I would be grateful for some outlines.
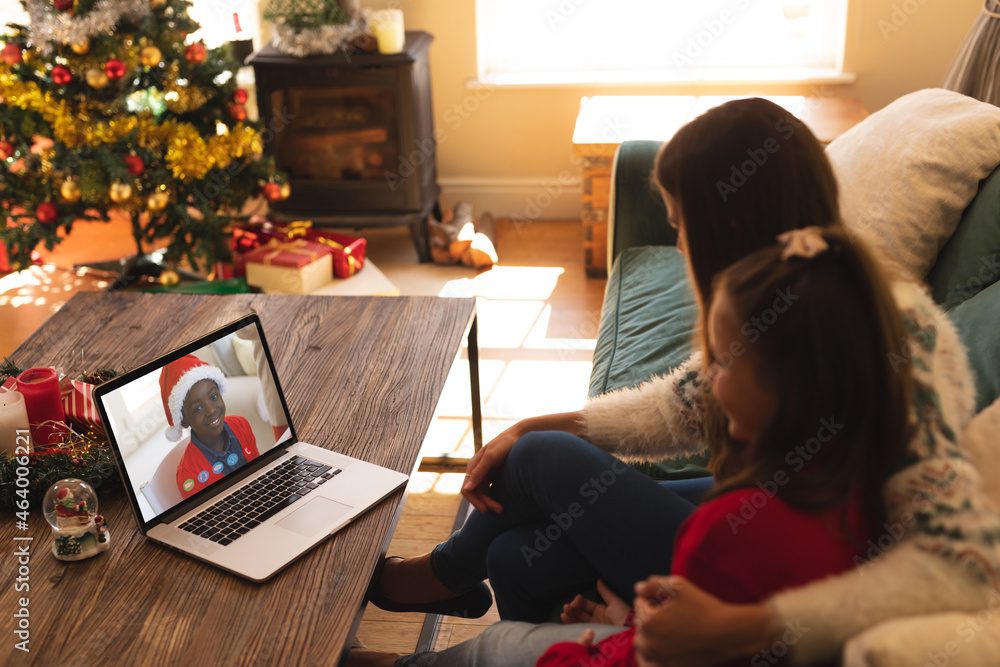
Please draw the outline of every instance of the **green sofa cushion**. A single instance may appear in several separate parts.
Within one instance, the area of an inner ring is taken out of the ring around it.
[[[692,333],[696,322],[697,310],[687,277],[684,257],[672,246],[641,246],[627,249],[616,259],[608,279],[589,392],[592,397],[614,389],[635,386],[654,375],[665,373],[685,360],[691,353]]]
[[[966,300],[948,313],[950,317],[958,329],[963,342],[967,348],[970,364],[975,375],[977,393],[976,412],[980,411],[1000,397],[1000,376],[997,372],[997,361],[1000,356],[1000,283],[994,283],[973,297]]]
[[[966,209],[955,232],[942,249],[933,267],[927,277],[934,299],[947,310],[951,310],[973,296],[1000,280],[1000,168],[980,183],[978,194]]]
[[[591,376],[590,395],[594,396],[616,389],[635,386],[655,375],[665,374],[690,356],[697,313],[695,301],[688,281],[684,257],[672,246],[643,246],[627,248],[617,257],[608,278],[599,333],[594,355],[594,368]],[[702,455],[638,464],[634,466],[656,480],[681,479],[707,476],[708,453]]]

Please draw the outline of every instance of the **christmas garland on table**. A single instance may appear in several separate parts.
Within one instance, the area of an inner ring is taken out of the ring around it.
[[[50,486],[61,479],[74,478],[85,480],[96,490],[113,490],[121,487],[121,481],[107,437],[98,425],[70,424],[66,439],[62,445],[28,455],[29,482],[28,497],[31,506],[39,506]],[[24,457],[10,457],[4,453],[0,453],[0,508],[14,508],[19,497],[16,492],[17,469],[23,467]],[[114,370],[102,370],[79,379],[89,384],[99,384],[117,375]],[[0,383],[5,382],[9,377],[18,375],[23,370],[6,358],[0,368]]]

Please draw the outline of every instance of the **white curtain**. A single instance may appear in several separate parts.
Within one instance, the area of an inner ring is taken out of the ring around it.
[[[1000,0],[985,0],[982,10],[974,22],[946,77],[943,87],[995,105],[1000,106]]]

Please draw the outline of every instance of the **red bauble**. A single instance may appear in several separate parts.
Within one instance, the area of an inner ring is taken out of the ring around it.
[[[108,78],[113,81],[121,78],[125,75],[126,69],[125,63],[116,59],[111,59],[106,62],[105,67],[105,72]]]
[[[44,224],[50,224],[55,221],[58,215],[58,210],[56,206],[49,202],[43,202],[37,207],[35,216],[37,221]]]
[[[55,84],[60,86],[64,86],[68,84],[72,81],[72,74],[69,69],[61,65],[56,65],[52,71],[52,79]]]
[[[53,5],[57,10],[62,11],[66,11],[72,8],[75,0],[53,0]]]
[[[143,172],[145,165],[143,161],[140,157],[134,155],[125,156],[124,160],[126,165],[127,173],[131,175],[136,176]]]
[[[241,104],[233,104],[229,109],[230,114],[233,119],[239,122],[246,120],[247,114],[245,107]]]
[[[246,103],[248,96],[246,90],[242,89],[237,89],[232,96],[232,101],[236,104],[242,105]]]
[[[273,202],[277,201],[281,199],[281,190],[279,184],[272,182],[268,182],[263,189],[263,195],[268,201]]]
[[[0,141],[0,160],[5,160],[13,156],[14,152],[14,147],[10,142],[4,141]]]
[[[12,43],[6,45],[0,52],[0,56],[6,65],[12,66],[21,64],[23,61],[23,52],[20,46]]]
[[[205,47],[200,43],[195,43],[188,46],[185,51],[185,58],[190,62],[195,64],[200,63],[205,60],[206,54]]]

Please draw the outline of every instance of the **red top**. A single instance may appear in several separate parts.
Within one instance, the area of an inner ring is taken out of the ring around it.
[[[675,542],[672,573],[683,576],[723,601],[735,603],[753,603],[765,600],[782,589],[797,587],[818,579],[845,571],[855,565],[855,558],[863,551],[861,542],[856,543],[843,534],[841,506],[818,516],[800,512],[762,490],[756,488],[732,491],[699,507],[680,527]],[[590,651],[575,642],[561,642],[550,647],[536,663],[536,667],[581,666],[592,665],[631,667],[636,665],[632,641],[635,629],[631,628],[597,643]],[[857,506],[853,502],[848,511],[848,528],[852,535],[866,535]],[[787,642],[774,653],[762,657],[768,665],[785,664],[777,659],[785,654],[794,634],[805,631],[789,626]],[[748,662],[744,659],[733,663],[745,666]]]
[[[210,485],[224,476],[222,468],[217,471],[212,468],[207,458],[193,442],[189,442],[177,467],[176,478],[178,488],[183,498],[187,498]],[[254,434],[248,421],[243,416],[227,416],[224,421],[232,430],[247,462],[251,461],[259,455]]]

